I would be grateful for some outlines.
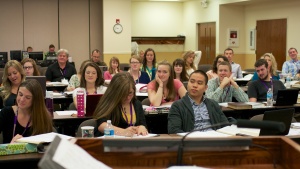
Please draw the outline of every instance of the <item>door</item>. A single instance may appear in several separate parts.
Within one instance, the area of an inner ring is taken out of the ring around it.
[[[199,49],[202,53],[202,56],[199,64],[212,64],[216,54],[216,26],[215,22],[210,22],[208,23],[200,23],[197,25],[198,29],[198,51]]]
[[[281,71],[284,61],[286,61],[286,45],[287,19],[275,19],[273,20],[258,20],[256,26],[257,32],[256,53],[256,60],[261,58],[260,57],[265,53],[272,53],[276,59],[277,63],[277,69]]]

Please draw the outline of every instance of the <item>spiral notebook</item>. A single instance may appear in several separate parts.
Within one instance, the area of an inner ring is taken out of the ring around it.
[[[104,94],[90,94],[86,96],[86,115],[84,116],[89,117],[93,116],[93,114],[100,100],[103,95]]]

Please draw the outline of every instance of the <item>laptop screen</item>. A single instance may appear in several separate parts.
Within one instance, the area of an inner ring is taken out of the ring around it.
[[[100,100],[103,95],[104,94],[90,94],[86,96],[86,116],[88,117],[93,116],[93,114]]]
[[[277,132],[279,131],[271,130],[261,129],[259,135],[262,136],[280,135],[286,135],[289,133],[290,127],[295,109],[293,108],[289,108],[287,109],[283,109],[267,111],[265,112],[263,117],[263,121],[268,121],[283,122],[285,125],[285,130],[283,133]]]
[[[296,104],[297,102],[299,91],[299,89],[285,89],[281,90],[278,90],[277,97],[276,101],[275,106],[286,106]]]

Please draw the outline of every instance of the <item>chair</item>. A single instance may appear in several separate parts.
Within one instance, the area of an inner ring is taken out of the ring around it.
[[[70,103],[68,110],[77,110],[77,107],[76,109],[75,105],[73,101],[72,103]]]
[[[198,65],[198,70],[202,70],[202,71],[206,72],[212,69],[212,65],[210,64],[201,64],[203,65]]]
[[[48,67],[40,67],[39,70],[41,76],[45,76],[46,72]]]
[[[187,87],[188,81],[184,81],[182,82],[184,86],[186,89],[187,91]]]
[[[145,98],[144,100],[143,98],[142,105],[145,105],[150,106],[151,103],[150,102],[149,98]]]
[[[121,63],[119,64],[120,70],[127,71],[129,70],[130,66],[130,64],[128,63]]]
[[[94,128],[94,133],[96,132],[98,127],[97,124],[96,120],[94,119],[89,119],[84,121],[79,125],[79,126],[76,133],[76,137],[82,137],[81,128],[81,127],[86,126],[93,126]]]
[[[250,120],[262,121],[263,119],[264,114],[258,114],[260,115],[256,115],[250,118]],[[297,122],[295,118],[293,116],[292,121],[292,123]]]

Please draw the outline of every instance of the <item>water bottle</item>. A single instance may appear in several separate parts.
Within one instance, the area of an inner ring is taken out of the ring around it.
[[[286,78],[286,88],[290,88],[291,86],[291,77],[288,75]]]
[[[53,105],[53,91],[46,91],[46,106],[48,110],[52,117],[53,117],[54,106]]]
[[[76,95],[77,105],[77,117],[84,117],[85,113],[84,106],[84,99],[85,101],[84,94],[84,90],[79,88],[77,91],[77,97]]]
[[[107,124],[105,128],[104,129],[104,136],[107,137],[114,137],[114,129],[112,123],[111,125],[111,120],[107,120]]]
[[[273,106],[273,92],[271,88],[269,88],[267,94],[267,106],[269,107]]]

